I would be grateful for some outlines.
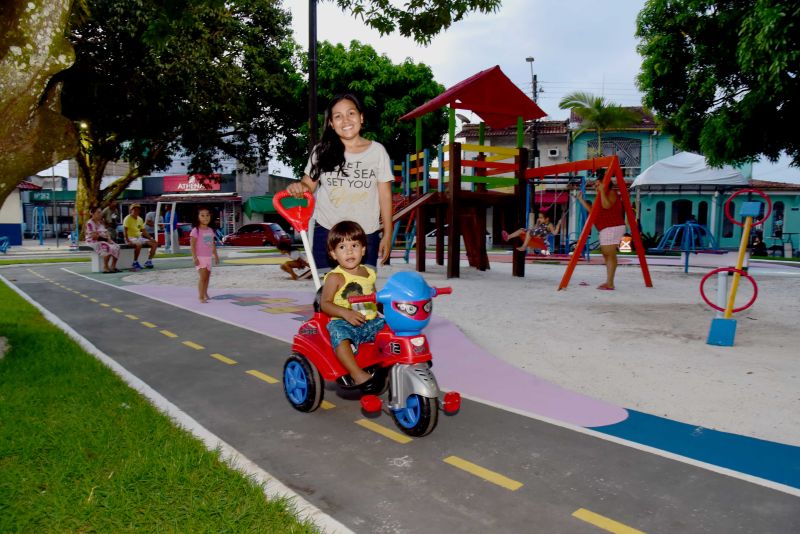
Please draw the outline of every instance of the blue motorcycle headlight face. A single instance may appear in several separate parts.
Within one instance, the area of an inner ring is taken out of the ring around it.
[[[430,299],[425,300],[408,302],[393,302],[392,305],[394,309],[411,319],[417,321],[425,321],[429,319],[432,308],[432,303]]]

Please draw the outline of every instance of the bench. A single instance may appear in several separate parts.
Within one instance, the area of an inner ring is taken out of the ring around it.
[[[132,245],[124,244],[120,244],[120,253],[117,265],[117,269],[126,269],[130,268],[133,262],[134,248]],[[100,256],[94,250],[91,246],[85,245],[78,246],[79,251],[91,251],[91,272],[95,273],[103,271],[103,262]],[[146,257],[148,249],[143,246],[143,253]]]

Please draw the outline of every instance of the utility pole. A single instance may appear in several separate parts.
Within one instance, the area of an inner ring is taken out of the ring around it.
[[[309,153],[317,143],[318,130],[317,105],[317,4],[317,0],[309,0],[309,53],[308,57],[309,75]]]
[[[538,143],[538,119],[535,119],[532,124],[532,151],[530,161],[531,167],[538,167],[539,156]],[[526,57],[526,62],[528,62],[530,67],[532,87],[532,99],[534,103],[537,103],[538,91],[538,84],[537,75],[534,74],[533,67],[534,57],[531,56]]]

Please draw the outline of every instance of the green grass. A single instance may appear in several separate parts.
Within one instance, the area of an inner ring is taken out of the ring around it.
[[[49,258],[30,258],[4,259],[0,259],[0,266],[5,265],[37,264],[64,263],[83,263],[91,261],[86,257],[78,257],[56,258],[51,257]]]
[[[0,361],[0,532],[315,532],[313,525],[298,522],[285,500],[267,501],[259,484],[226,466],[216,451],[210,451],[149,404],[146,399],[123,383],[116,375],[43,318],[39,312],[6,286],[0,283],[0,332],[7,340],[9,351]]]
[[[30,258],[0,259],[0,266],[9,265],[45,264],[60,263],[86,263],[90,261],[90,258],[84,256],[82,257],[71,257],[61,258],[57,257],[41,258]],[[160,253],[155,256],[156,259],[189,257],[190,253]]]

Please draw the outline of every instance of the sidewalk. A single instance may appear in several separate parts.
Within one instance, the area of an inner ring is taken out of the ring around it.
[[[67,254],[77,254],[79,250],[70,248],[71,243],[69,239],[61,238],[49,238],[44,240],[42,245],[38,239],[24,239],[22,245],[10,246],[6,254],[0,255],[0,259],[7,256],[48,255]]]

